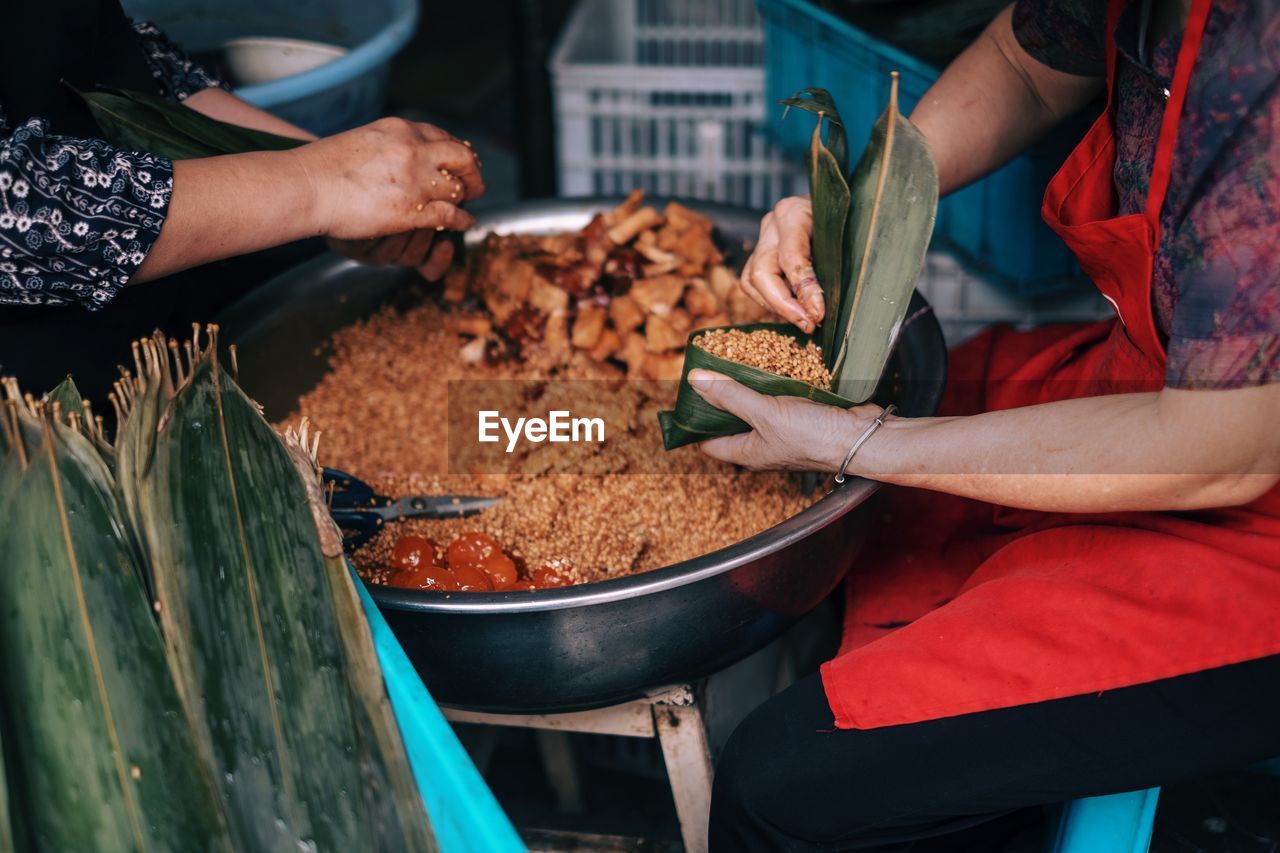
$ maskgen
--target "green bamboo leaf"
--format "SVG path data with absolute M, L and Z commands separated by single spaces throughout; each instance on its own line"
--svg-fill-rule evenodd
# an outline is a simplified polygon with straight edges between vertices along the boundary
M 0 690 L 3 694 L 11 786 L 26 837 L 36 849 L 115 851 L 231 850 L 220 803 L 200 761 L 165 661 L 161 639 L 132 562 L 134 554 L 119 535 L 125 523 L 104 463 L 87 439 L 45 414 L 41 423 L 23 413 L 25 439 L 39 431 L 39 443 L 26 440 L 0 462 L 0 511 L 7 522 L 0 534 L 0 640 Z
M 724 359 L 699 348 L 694 342 L 699 335 L 712 330 L 704 329 L 690 334 L 686 348 L 684 364 L 674 409 L 658 414 L 665 448 L 671 450 L 684 445 L 716 437 L 749 431 L 751 426 L 734 415 L 713 406 L 694 391 L 687 381 L 689 371 L 696 368 L 708 369 L 728 376 L 760 393 L 775 397 L 792 396 L 843 408 L 850 408 L 854 403 L 804 382 Z M 748 332 L 767 330 L 792 337 L 802 346 L 813 339 L 790 324 L 772 323 L 757 323 L 726 327 Z
M 812 256 L 815 274 L 822 289 L 826 318 L 839 318 L 843 307 L 848 274 L 851 267 L 849 238 L 851 193 L 846 174 L 848 170 L 847 142 L 842 119 L 833 98 L 825 89 L 815 87 L 802 90 L 782 103 L 812 112 L 818 117 L 806 157 L 813 217 Z M 820 326 L 818 343 L 828 370 L 832 367 L 841 343 L 840 334 L 843 327 L 837 320 L 827 319 Z M 827 127 L 825 144 L 823 134 L 824 123 Z
M 148 523 L 140 503 L 140 486 L 153 454 L 156 435 L 162 411 L 172 398 L 175 390 L 171 371 L 181 371 L 183 363 L 176 347 L 171 347 L 165 337 L 157 332 L 153 337 L 134 342 L 133 347 L 134 372 L 125 374 L 116 384 L 111 398 L 117 409 L 118 419 L 114 448 L 117 491 L 130 524 L 130 531 L 137 542 L 138 562 L 145 587 L 153 593 L 155 588 L 147 550 L 137 538 L 143 535 Z
M 71 376 L 67 376 L 64 380 L 57 385 L 53 390 L 49 392 L 47 402 L 51 404 L 58 403 L 62 414 L 62 422 L 66 423 L 69 416 L 73 413 L 81 414 L 83 407 L 83 400 Z
M 32 846 L 27 843 L 26 838 L 17 838 L 21 828 L 15 824 L 9 808 L 9 784 L 8 773 L 5 769 L 5 757 L 3 738 L 0 738 L 0 853 L 14 853 L 15 848 L 25 850 Z M 0 715 L 0 724 L 4 723 L 4 715 Z M 0 451 L 0 459 L 3 459 L 5 451 Z M 4 475 L 0 473 L 0 483 L 3 483 Z M 4 725 L 0 725 L 2 731 Z
M 351 619 L 335 592 L 334 570 L 322 549 L 306 487 L 279 436 L 264 421 L 258 409 L 219 368 L 212 344 L 198 359 L 160 418 L 151 458 L 141 478 L 139 500 L 169 658 L 197 734 L 215 767 L 239 844 L 248 849 L 290 849 L 311 845 L 322 850 L 425 849 L 432 843 L 420 797 L 410 803 L 386 793 L 400 790 L 386 770 L 391 762 L 408 760 L 385 751 L 400 738 L 372 715 L 369 697 L 352 691 L 369 673 L 357 673 L 349 651 Z M 360 661 L 377 673 L 376 662 Z
M 37 420 L 31 413 L 29 404 L 24 398 L 15 377 L 0 377 L 0 391 L 4 401 L 0 403 L 0 434 L 4 436 L 4 454 L 15 453 L 22 459 L 24 465 L 42 441 L 43 433 Z
M 779 101 L 789 109 L 795 107 L 818 115 L 821 123 L 824 118 L 828 123 L 825 139 L 825 145 L 835 159 L 842 176 L 848 172 L 848 157 L 847 136 L 841 116 L 833 98 L 827 90 L 819 87 L 813 87 L 801 90 L 791 97 Z
M 349 686 L 363 754 L 359 760 L 373 769 L 365 774 L 364 798 L 376 834 L 372 850 L 432 850 L 437 847 L 429 824 L 381 673 L 381 666 L 353 575 L 344 556 L 342 534 L 329 512 L 329 498 L 322 485 L 321 469 L 316 454 L 317 444 L 309 438 L 309 426 L 305 418 L 297 431 L 287 430 L 284 444 L 301 478 L 325 563 L 326 573 L 349 669 Z
M 123 96 L 107 92 L 76 92 L 85 100 L 106 141 L 122 149 L 151 153 L 172 159 L 193 159 L 225 153 L 174 128 L 164 116 Z
M 71 376 L 68 376 L 46 396 L 46 405 L 55 406 L 60 413 L 60 421 L 71 426 L 88 438 L 106 465 L 113 478 L 115 470 L 115 456 L 114 449 L 104 434 L 101 420 L 96 417 L 87 401 L 82 398 Z
M 284 150 L 303 145 L 306 141 L 281 136 L 216 120 L 176 102 L 143 92 L 105 87 L 93 92 L 84 92 L 71 87 L 86 103 L 107 140 L 120 147 L 147 152 L 174 159 L 188 159 L 261 150 Z
M 814 234 L 812 241 L 812 256 L 815 274 L 822 288 L 826 317 L 839 317 L 842 308 L 848 263 L 848 242 L 846 238 L 850 213 L 851 192 L 834 155 L 821 144 L 820 133 L 822 122 L 820 118 L 813 135 L 809 156 L 811 199 Z M 825 321 L 821 326 L 818 341 L 824 359 L 829 369 L 838 346 L 838 323 Z
M 108 91 L 127 99 L 139 108 L 138 117 L 159 116 L 175 131 L 222 154 L 227 154 L 263 150 L 287 150 L 305 144 L 305 140 L 282 136 L 217 120 L 176 102 L 136 90 L 106 89 Z
M 849 265 L 839 313 L 825 321 L 837 325 L 839 348 L 830 364 L 835 392 L 860 404 L 871 397 L 885 367 L 923 266 L 933 227 L 938 201 L 938 177 L 935 162 L 924 136 L 898 111 L 898 75 L 893 73 L 889 105 L 872 130 L 871 138 L 850 180 L 851 202 L 847 232 Z

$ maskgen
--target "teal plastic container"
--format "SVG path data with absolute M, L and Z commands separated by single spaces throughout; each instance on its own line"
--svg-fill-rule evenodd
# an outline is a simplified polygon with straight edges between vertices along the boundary
M 1147 853 L 1151 842 L 1160 788 L 1079 799 L 1064 805 L 1056 841 L 1051 853 Z
M 441 850 L 445 853 L 522 853 L 526 848 L 423 684 L 364 585 L 352 572 L 368 620 L 390 699 L 404 742 L 415 778 L 419 786 Z
M 956 254 L 965 264 L 1019 296 L 1049 295 L 1088 286 L 1070 251 L 1044 223 L 1040 212 L 1045 186 L 1079 139 L 1080 130 L 1060 131 L 988 177 L 941 200 L 934 235 L 935 244 Z M 819 86 L 833 93 L 847 127 L 852 151 L 857 151 L 887 103 L 891 71 L 899 71 L 901 110 L 907 114 L 939 75 L 938 69 L 870 36 L 806 0 L 756 0 L 766 33 L 766 107 L 780 117 L 783 109 L 773 105 L 804 87 Z M 766 130 L 790 156 L 800 156 L 807 149 L 813 126 L 806 116 L 793 114 L 785 121 L 766 121 Z

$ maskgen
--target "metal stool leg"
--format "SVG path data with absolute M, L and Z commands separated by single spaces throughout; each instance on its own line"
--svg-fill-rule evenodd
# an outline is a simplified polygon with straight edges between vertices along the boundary
M 685 690 L 655 701 L 653 708 L 654 723 L 663 754 L 680 824 L 681 834 L 687 853 L 706 853 L 713 767 L 706 733 L 700 709 L 691 691 Z
M 558 810 L 567 814 L 581 814 L 585 812 L 585 806 L 580 779 L 569 736 L 565 731 L 537 729 L 535 735 L 544 771 L 550 784 L 555 792 Z

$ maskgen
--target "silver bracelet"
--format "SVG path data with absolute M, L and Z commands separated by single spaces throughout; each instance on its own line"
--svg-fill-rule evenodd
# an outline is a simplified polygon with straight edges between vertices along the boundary
M 845 471 L 856 453 L 875 432 L 884 424 L 886 419 L 896 410 L 896 406 L 891 404 L 880 413 L 855 442 L 847 454 L 834 479 L 837 484 L 844 484 L 846 477 Z

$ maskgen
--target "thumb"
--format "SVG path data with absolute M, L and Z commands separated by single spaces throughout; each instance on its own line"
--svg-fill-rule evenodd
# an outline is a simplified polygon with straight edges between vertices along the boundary
M 702 398 L 712 405 L 736 415 L 754 427 L 756 415 L 769 398 L 722 374 L 699 368 L 691 371 L 688 375 L 689 384 Z

